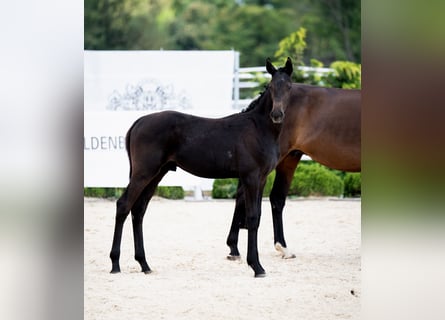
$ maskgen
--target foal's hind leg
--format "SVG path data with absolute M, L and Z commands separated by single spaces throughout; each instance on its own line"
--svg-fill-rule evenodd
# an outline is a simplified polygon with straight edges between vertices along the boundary
M 146 187 L 133 206 L 131 210 L 134 242 L 135 254 L 135 260 L 138 261 L 141 266 L 142 270 L 141 271 L 147 274 L 151 272 L 146 260 L 143 242 L 143 236 L 142 223 L 144 215 L 146 211 L 147 206 L 152 195 L 149 194 L 151 189 L 150 185 Z
M 135 179 L 136 180 L 131 180 L 125 191 L 122 196 L 118 200 L 116 206 L 115 228 L 114 233 L 112 247 L 110 254 L 110 257 L 112 261 L 112 268 L 111 273 L 116 273 L 120 272 L 119 257 L 120 259 L 120 247 L 121 243 L 123 226 L 126 219 L 134 203 L 138 198 L 141 192 L 144 188 L 146 184 L 145 180 Z
M 272 213 L 274 233 L 274 238 L 275 248 L 282 253 L 282 257 L 287 259 L 291 258 L 295 258 L 295 255 L 288 252 L 286 242 L 284 238 L 283 224 L 282 215 L 286 199 L 293 177 L 296 168 L 303 154 L 299 152 L 290 154 L 281 161 L 276 168 L 276 175 L 270 195 L 270 200 L 272 209 Z
M 142 270 L 140 270 L 146 274 L 151 273 L 151 270 L 146 260 L 144 246 L 143 235 L 143 231 L 142 224 L 144 215 L 146 211 L 147 206 L 152 197 L 155 192 L 157 186 L 165 174 L 167 173 L 168 169 L 162 168 L 160 173 L 156 176 L 144 190 L 135 203 L 131 209 L 133 230 L 134 243 L 135 253 L 135 260 L 139 262 Z

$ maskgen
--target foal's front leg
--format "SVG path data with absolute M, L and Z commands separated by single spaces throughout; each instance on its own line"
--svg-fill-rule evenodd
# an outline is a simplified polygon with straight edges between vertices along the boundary
M 240 255 L 237 244 L 238 246 L 239 231 L 242 225 L 245 227 L 246 220 L 245 207 L 245 202 L 243 188 L 240 180 L 238 184 L 236 199 L 236 203 L 232 222 L 228 237 L 226 242 L 230 249 L 230 252 L 226 259 L 233 260 L 240 260 Z
M 259 261 L 257 241 L 258 229 L 260 223 L 261 211 L 261 202 L 262 192 L 263 188 L 259 182 L 254 181 L 253 183 L 243 183 L 244 187 L 245 197 L 246 217 L 246 221 L 248 232 L 247 264 L 253 269 L 255 273 L 255 277 L 265 277 L 266 273 Z

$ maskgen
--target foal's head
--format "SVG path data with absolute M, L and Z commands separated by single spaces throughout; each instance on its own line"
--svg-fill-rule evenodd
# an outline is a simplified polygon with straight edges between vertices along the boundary
M 272 79 L 269 84 L 268 87 L 271 93 L 273 104 L 272 110 L 270 113 L 271 120 L 275 123 L 282 123 L 287 105 L 292 85 L 291 75 L 293 71 L 292 63 L 290 58 L 287 59 L 285 66 L 277 69 L 273 66 L 269 58 L 266 61 L 266 68 L 268 73 L 272 75 Z

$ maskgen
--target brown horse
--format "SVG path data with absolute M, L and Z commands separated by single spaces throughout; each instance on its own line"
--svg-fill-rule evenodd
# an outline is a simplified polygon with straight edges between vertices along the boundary
M 278 85 L 271 89 L 272 98 L 275 104 L 286 106 L 286 113 L 280 138 L 280 157 L 276 170 L 276 175 L 270 197 L 273 220 L 275 248 L 282 253 L 283 258 L 292 258 L 296 256 L 289 253 L 284 237 L 282 215 L 283 210 L 294 172 L 303 154 L 310 156 L 313 160 L 333 169 L 351 172 L 361 172 L 361 91 L 329 88 L 292 83 L 289 78 L 279 84 L 281 90 L 277 90 Z M 245 205 L 243 201 L 243 185 L 240 180 L 238 187 L 236 206 L 227 242 L 230 249 L 229 259 L 238 259 L 240 254 L 237 247 L 239 228 L 245 228 Z M 267 71 L 272 74 L 276 71 L 268 65 Z
M 285 114 L 286 104 L 272 102 L 275 93 L 281 90 L 281 82 L 289 82 L 293 64 L 288 60 L 285 66 L 277 71 L 268 60 L 267 69 L 274 70 L 272 79 L 266 91 L 243 112 L 219 119 L 209 119 L 171 111 L 167 111 L 151 114 L 138 119 L 129 130 L 126 137 L 126 146 L 130 162 L 130 181 L 125 191 L 117 202 L 115 226 L 112 248 L 110 255 L 112 262 L 112 273 L 120 272 L 119 258 L 123 224 L 130 211 L 132 215 L 135 253 L 135 258 L 141 266 L 143 272 L 150 273 L 150 269 L 146 261 L 143 241 L 142 222 L 148 203 L 153 195 L 158 184 L 169 170 L 175 170 L 177 166 L 195 175 L 208 178 L 239 178 L 243 186 L 243 198 L 248 236 L 247 262 L 254 271 L 256 277 L 264 276 L 265 272 L 259 261 L 257 245 L 257 232 L 260 221 L 262 192 L 268 175 L 275 167 L 279 158 L 279 136 Z

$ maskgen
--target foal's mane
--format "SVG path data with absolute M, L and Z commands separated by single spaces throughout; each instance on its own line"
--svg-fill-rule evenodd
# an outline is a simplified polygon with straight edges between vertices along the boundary
M 248 107 L 247 107 L 240 112 L 242 113 L 248 112 L 254 109 L 259 103 L 264 94 L 268 88 L 268 87 L 266 84 L 263 91 L 259 93 L 259 97 L 258 97 L 251 102 Z

